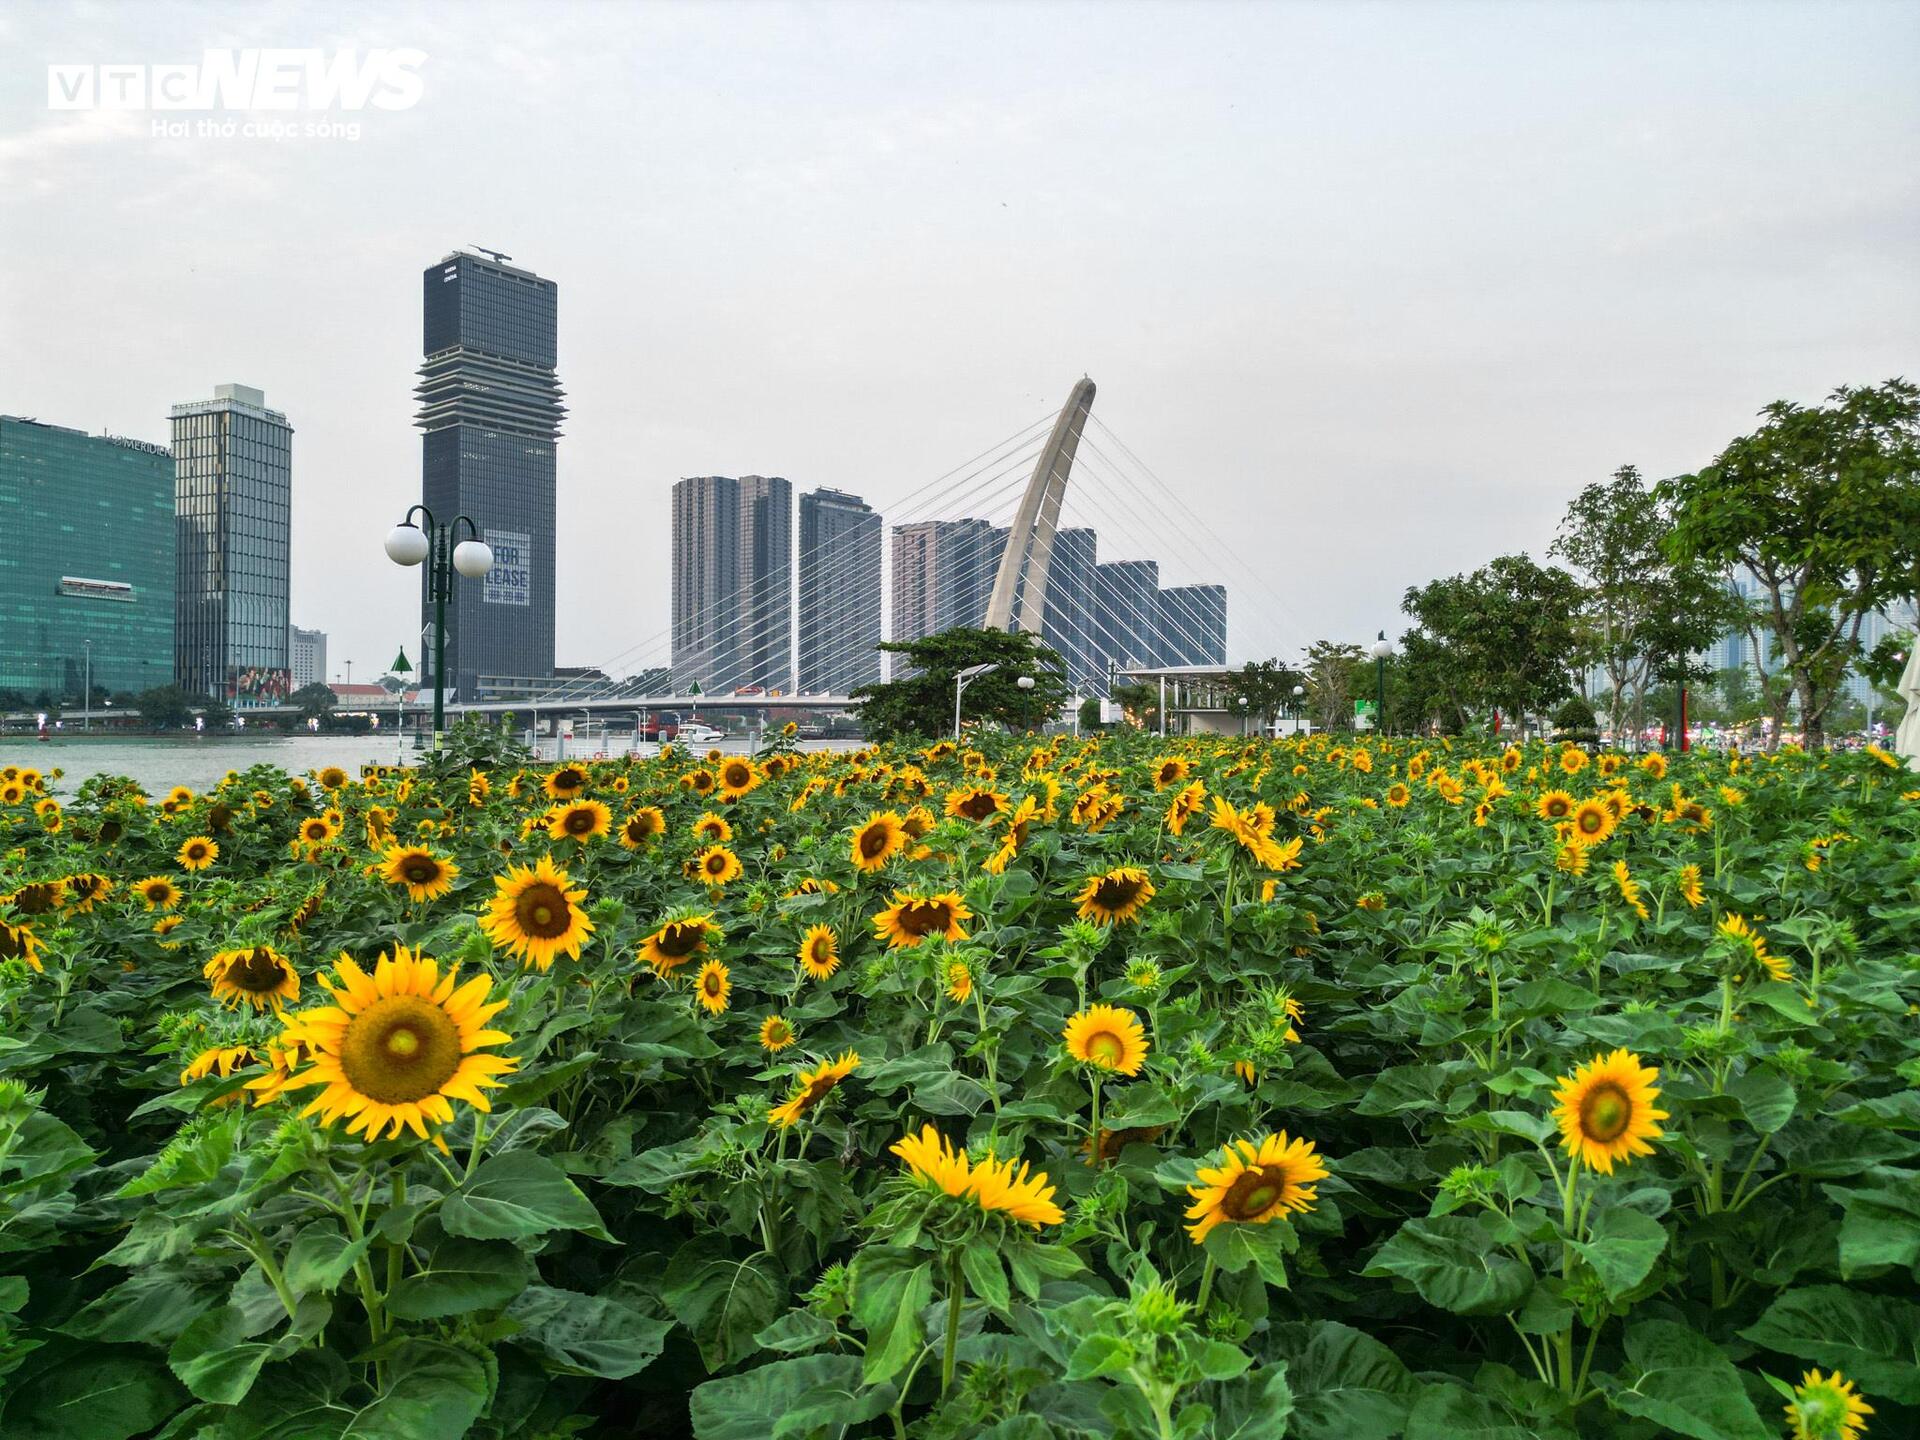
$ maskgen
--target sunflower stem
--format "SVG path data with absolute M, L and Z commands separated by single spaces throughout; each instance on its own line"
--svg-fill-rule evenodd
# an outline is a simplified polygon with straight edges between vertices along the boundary
M 950 1390 L 953 1377 L 965 1292 L 960 1250 L 955 1247 L 949 1258 L 948 1314 L 943 1355 L 941 1392 L 943 1396 Z
M 1217 1261 L 1211 1253 L 1206 1256 L 1196 1304 L 1196 1313 L 1203 1318 L 1209 1301 L 1212 1287 L 1217 1269 Z
M 402 1278 L 406 1248 L 403 1240 L 389 1240 L 387 1247 L 386 1293 L 391 1294 Z M 407 1196 L 407 1183 L 403 1169 L 397 1166 L 392 1173 L 391 1190 L 392 1198 L 390 1211 L 397 1212 L 405 1208 Z
M 1100 1103 L 1101 1099 L 1101 1078 L 1097 1071 L 1091 1075 L 1090 1084 L 1092 1100 L 1091 1121 L 1089 1136 L 1089 1165 L 1097 1169 L 1100 1161 L 1100 1152 L 1102 1148 L 1101 1119 Z

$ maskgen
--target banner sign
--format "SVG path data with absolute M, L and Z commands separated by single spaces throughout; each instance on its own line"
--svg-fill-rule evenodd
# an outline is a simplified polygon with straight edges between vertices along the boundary
M 488 529 L 483 537 L 494 553 L 493 565 L 484 578 L 483 602 L 491 604 L 531 606 L 531 554 L 530 537 L 527 533 Z

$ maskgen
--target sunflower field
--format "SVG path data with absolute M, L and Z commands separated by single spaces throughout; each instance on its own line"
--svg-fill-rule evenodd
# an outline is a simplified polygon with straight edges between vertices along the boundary
M 94 777 L 64 802 L 30 769 L 0 772 L 0 1432 L 10 1440 L 599 1436 L 1470 1440 L 1914 1436 L 1920 1425 L 1920 781 L 1884 753 L 1632 756 L 1553 745 L 1340 738 L 1164 741 L 1131 733 L 803 753 L 782 739 L 754 757 L 671 753 L 643 761 L 235 773 L 207 794 Z

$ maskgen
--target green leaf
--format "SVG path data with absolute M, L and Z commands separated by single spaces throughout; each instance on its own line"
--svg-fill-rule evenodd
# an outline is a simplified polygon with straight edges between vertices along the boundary
M 507 1305 L 526 1285 L 532 1268 L 524 1255 L 512 1244 L 454 1238 L 443 1241 L 432 1253 L 427 1268 L 403 1278 L 388 1295 L 387 1308 L 400 1319 L 427 1320 Z
M 264 1364 L 275 1355 L 275 1341 L 251 1339 L 252 1326 L 245 1312 L 231 1304 L 202 1316 L 182 1333 L 169 1350 L 168 1365 L 179 1379 L 198 1399 L 219 1404 L 238 1404 L 247 1394 Z
M 1293 1413 L 1293 1397 L 1286 1365 L 1275 1365 L 1265 1369 L 1251 1372 L 1221 1387 L 1218 1413 L 1206 1432 L 1208 1440 L 1281 1440 L 1298 1433 L 1289 1423 Z
M 1003 1315 L 1010 1306 L 1010 1292 L 999 1252 L 984 1239 L 976 1237 L 967 1242 L 961 1253 L 962 1267 L 970 1292 Z
M 522 1339 L 532 1342 L 556 1365 L 573 1372 L 619 1381 L 641 1371 L 661 1353 L 672 1324 L 648 1316 L 616 1299 L 535 1285 L 525 1290 L 508 1309 L 507 1316 L 522 1325 Z
M 1617 1383 L 1607 1391 L 1609 1401 L 1619 1412 L 1647 1420 L 1693 1440 L 1774 1440 L 1776 1429 L 1761 1420 L 1734 1366 L 1712 1341 L 1683 1325 L 1661 1320 L 1644 1320 L 1634 1325 L 1626 1332 L 1625 1347 L 1633 1384 Z
M 1457 1385 L 1431 1385 L 1421 1393 L 1408 1418 L 1405 1440 L 1544 1440 L 1543 1432 L 1532 1423 L 1518 1424 L 1506 1410 L 1487 1397 Z
M 1409 1281 L 1428 1303 L 1459 1314 L 1482 1315 L 1509 1313 L 1523 1301 L 1534 1280 L 1530 1269 L 1509 1255 L 1478 1217 L 1442 1216 L 1411 1219 L 1378 1251 L 1364 1273 L 1370 1276 L 1390 1275 Z
M 1797 1096 L 1791 1084 L 1782 1076 L 1771 1070 L 1750 1070 L 1736 1079 L 1728 1088 L 1728 1093 L 1734 1097 L 1743 1115 L 1758 1134 L 1770 1135 L 1782 1128 L 1792 1116 L 1797 1103 Z
M 457 1440 L 465 1436 L 487 1402 L 491 1390 L 486 1364 L 471 1351 L 432 1341 L 412 1340 L 401 1342 L 387 1359 L 388 1386 L 377 1399 L 356 1413 L 339 1434 L 341 1440 Z
M 704 1237 L 684 1244 L 669 1263 L 659 1293 L 672 1315 L 693 1334 L 710 1371 L 717 1371 L 754 1352 L 758 1347 L 754 1338 L 786 1305 L 785 1279 L 769 1256 L 758 1253 L 736 1260 L 723 1240 Z
M 1293 1395 L 1292 1435 L 1302 1440 L 1350 1440 L 1395 1434 L 1403 1425 L 1421 1385 L 1389 1348 L 1367 1334 L 1335 1321 L 1276 1325 L 1271 1340 L 1273 1351 L 1286 1362 L 1286 1376 Z
M 869 1336 L 864 1365 L 865 1384 L 874 1385 L 889 1379 L 908 1363 L 923 1338 L 921 1312 L 930 1302 L 933 1288 L 932 1267 L 915 1251 L 899 1247 L 869 1246 L 860 1252 L 852 1267 L 852 1305 L 856 1317 Z
M 837 1332 L 831 1321 L 809 1309 L 794 1309 L 781 1316 L 755 1335 L 756 1344 L 763 1348 L 791 1354 L 813 1350 L 832 1341 Z
M 359 1242 L 350 1242 L 342 1229 L 330 1220 L 317 1220 L 302 1228 L 289 1247 L 283 1269 L 287 1286 L 297 1295 L 313 1292 L 330 1293 L 338 1289 L 359 1259 L 367 1255 L 372 1239 L 364 1236 Z
M 1116 1334 L 1100 1332 L 1084 1336 L 1076 1346 L 1069 1360 L 1066 1375 L 1067 1381 L 1079 1381 L 1124 1373 L 1134 1362 L 1134 1350 L 1125 1338 Z
M 1910 1182 L 1902 1188 L 1883 1187 L 1870 1190 L 1851 1190 L 1831 1185 L 1822 1187 L 1828 1196 L 1843 1206 L 1846 1212 L 1839 1231 L 1839 1259 L 1842 1278 L 1851 1278 L 1860 1271 L 1887 1265 L 1909 1267 L 1920 1261 L 1920 1196 Z
M 441 1209 L 441 1223 L 449 1234 L 479 1240 L 522 1239 L 556 1230 L 580 1231 L 610 1241 L 594 1206 L 553 1160 L 530 1151 L 516 1150 L 488 1157 L 460 1189 L 447 1197 Z
M 188 1276 L 163 1270 L 137 1273 L 89 1303 L 59 1328 L 69 1336 L 115 1342 L 170 1342 L 215 1303 L 212 1292 Z
M 860 1385 L 861 1364 L 857 1357 L 836 1354 L 811 1356 L 777 1361 L 741 1373 L 707 1381 L 692 1391 L 689 1410 L 695 1440 L 769 1440 L 775 1418 L 791 1413 L 810 1392 L 836 1388 L 851 1391 Z M 891 1388 L 882 1391 L 891 1405 Z
M 86 1349 L 34 1374 L 6 1394 L 4 1411 L 0 1413 L 0 1431 L 10 1440 L 123 1440 L 156 1427 L 179 1407 L 186 1395 L 157 1357 L 131 1348 L 98 1347 Z
M 1667 1246 L 1667 1233 L 1658 1221 L 1636 1210 L 1617 1205 L 1602 1211 L 1593 1223 L 1589 1239 L 1574 1247 L 1594 1270 L 1609 1298 L 1618 1299 L 1642 1283 Z
M 1871 1295 L 1840 1286 L 1815 1286 L 1791 1290 L 1778 1297 L 1756 1323 L 1739 1332 L 1748 1341 L 1806 1362 L 1841 1370 L 1869 1395 L 1882 1395 L 1902 1405 L 1920 1405 L 1920 1306 L 1891 1296 Z

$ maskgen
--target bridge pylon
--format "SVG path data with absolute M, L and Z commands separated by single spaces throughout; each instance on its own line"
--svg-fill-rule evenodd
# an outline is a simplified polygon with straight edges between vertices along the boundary
M 1094 382 L 1084 375 L 1074 386 L 1041 453 L 1014 520 L 985 615 L 987 629 L 1013 629 L 1017 616 L 1019 630 L 1038 636 L 1043 628 L 1050 555 L 1065 491 L 1079 440 L 1090 412 L 1096 389 Z

